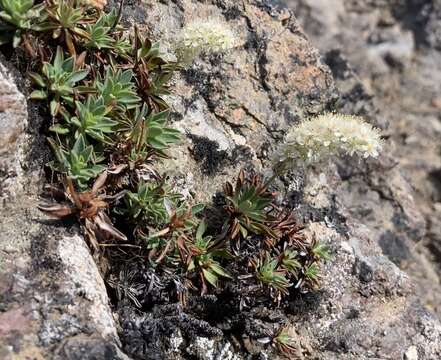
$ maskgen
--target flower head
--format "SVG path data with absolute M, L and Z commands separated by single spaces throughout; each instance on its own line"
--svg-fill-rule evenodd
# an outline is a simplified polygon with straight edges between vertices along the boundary
M 372 126 L 366 122 L 361 117 L 339 114 L 327 113 L 307 121 L 301 123 L 293 128 L 288 132 L 284 146 L 282 151 L 285 158 L 298 159 L 308 164 L 316 162 L 333 155 L 345 154 L 350 155 L 356 155 L 364 158 L 373 157 L 377 157 L 382 147 L 382 141 L 380 135 L 380 130 Z
M 232 49 L 235 45 L 235 37 L 232 31 L 226 24 L 214 19 L 206 19 L 202 20 L 196 20 L 184 27 L 181 34 L 178 38 L 175 48 L 176 53 L 181 62 L 189 63 L 198 56 L 202 54 L 222 53 Z

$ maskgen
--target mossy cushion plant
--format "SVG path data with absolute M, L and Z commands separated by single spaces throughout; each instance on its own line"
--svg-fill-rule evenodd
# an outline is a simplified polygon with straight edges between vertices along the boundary
M 161 45 L 142 35 L 137 28 L 129 35 L 119 23 L 121 11 L 102 12 L 103 1 L 90 2 L 71 0 L 0 0 L 0 43 L 22 48 L 31 59 L 29 77 L 35 85 L 30 97 L 45 104 L 49 131 L 48 141 L 54 152 L 54 160 L 46 164 L 53 172 L 54 183 L 47 186 L 50 200 L 40 205 L 41 210 L 56 217 L 76 216 L 97 260 L 111 262 L 111 285 L 121 297 L 127 287 L 118 284 L 113 275 L 127 263 L 140 262 L 156 275 L 157 282 L 148 288 L 142 284 L 136 284 L 128 289 L 128 297 L 137 307 L 150 306 L 145 294 L 161 284 L 170 302 L 179 301 L 185 305 L 189 297 L 206 294 L 231 297 L 231 303 L 238 307 L 260 305 L 281 306 L 298 294 L 319 288 L 321 262 L 330 258 L 327 247 L 322 244 L 305 238 L 293 212 L 276 206 L 273 195 L 268 188 L 273 179 L 264 180 L 257 174 L 239 173 L 234 186 L 228 181 L 223 190 L 224 206 L 216 211 L 223 225 L 219 227 L 202 218 L 203 205 L 193 203 L 174 190 L 155 166 L 180 139 L 180 133 L 168 124 L 169 106 L 165 100 L 171 91 L 170 81 L 175 73 L 190 65 L 196 56 L 232 50 L 235 46 L 234 33 L 220 20 L 199 20 L 185 27 L 174 46 L 177 60 L 171 60 L 161 52 Z M 274 165 L 275 176 L 279 176 L 291 166 L 304 166 L 328 156 L 342 153 L 376 156 L 381 148 L 379 132 L 358 118 L 326 114 L 291 129 L 279 153 L 282 160 Z M 280 330 L 272 341 L 281 349 L 290 350 L 289 338 Z

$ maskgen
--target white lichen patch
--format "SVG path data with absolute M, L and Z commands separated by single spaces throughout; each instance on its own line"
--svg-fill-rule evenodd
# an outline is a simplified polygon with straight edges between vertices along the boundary
M 215 342 L 214 340 L 203 337 L 197 337 L 192 344 L 191 343 L 187 350 L 190 354 L 195 356 L 199 359 L 204 360 L 214 360 L 215 350 Z
M 179 348 L 182 344 L 184 341 L 184 340 L 180 331 L 178 330 L 170 336 L 169 341 L 169 352 L 174 353 L 179 352 Z
M 197 337 L 190 345 L 187 349 L 187 352 L 192 355 L 201 360 L 239 360 L 242 358 L 236 354 L 235 354 L 230 343 L 228 342 L 218 342 L 214 340 L 203 337 Z

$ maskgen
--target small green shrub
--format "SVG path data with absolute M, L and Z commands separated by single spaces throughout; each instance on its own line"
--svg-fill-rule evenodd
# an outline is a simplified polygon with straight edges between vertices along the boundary
M 61 111 L 65 113 L 64 106 L 66 103 L 70 108 L 74 107 L 75 86 L 87 77 L 89 70 L 78 70 L 73 56 L 65 59 L 62 48 L 58 47 L 52 64 L 48 63 L 44 63 L 42 69 L 42 75 L 31 71 L 29 74 L 35 85 L 41 88 L 40 90 L 34 90 L 30 96 L 33 99 L 41 100 L 50 98 L 50 111 L 52 116 L 56 116 Z
M 84 46 L 91 49 L 111 49 L 114 43 L 114 39 L 109 35 L 112 25 L 109 21 L 108 16 L 103 15 L 99 18 L 97 22 L 90 24 L 86 24 L 86 29 L 87 37 Z
M 197 272 L 200 277 L 202 285 L 202 292 L 203 294 L 207 292 L 207 282 L 213 286 L 216 287 L 218 282 L 219 277 L 228 278 L 232 278 L 216 259 L 227 259 L 231 258 L 230 253 L 224 248 L 217 248 L 212 236 L 204 235 L 206 228 L 206 221 L 201 221 L 197 229 L 194 237 L 190 237 L 189 241 L 185 245 L 185 257 L 183 261 L 187 266 L 187 272 Z
M 283 294 L 288 294 L 288 288 L 292 285 L 285 276 L 286 270 L 282 268 L 280 263 L 277 258 L 269 258 L 267 253 L 267 255 L 265 258 L 257 260 L 256 265 L 257 279 L 264 284 L 269 286 L 273 288 L 276 292 Z
M 169 209 L 178 207 L 182 201 L 182 197 L 178 194 L 172 192 L 162 183 L 158 184 L 154 182 L 147 183 L 142 180 L 138 185 L 137 192 L 128 192 L 125 198 L 125 206 L 122 210 L 123 214 L 134 220 L 139 220 L 142 224 L 143 222 L 156 224 L 159 226 L 166 224 L 170 221 L 170 213 Z
M 249 233 L 254 234 L 271 234 L 271 229 L 264 224 L 267 219 L 267 209 L 270 205 L 273 199 L 271 194 L 262 182 L 260 177 L 255 176 L 250 179 L 245 177 L 245 174 L 242 170 L 239 175 L 234 189 L 231 183 L 226 183 L 224 187 L 224 192 L 227 202 L 225 209 L 229 216 L 224 225 L 224 230 L 233 241 L 240 237 L 246 238 Z
M 119 70 L 115 71 L 112 67 L 108 67 L 107 70 L 103 76 L 100 75 L 97 79 L 94 86 L 98 93 L 103 99 L 105 106 L 110 108 L 114 111 L 123 112 L 130 109 L 136 108 L 139 104 L 141 100 L 136 91 L 135 84 L 132 82 L 133 78 L 133 73 L 130 69 L 125 71 Z
M 82 135 L 87 138 L 89 137 L 104 143 L 110 143 L 113 141 L 109 137 L 110 134 L 114 133 L 113 129 L 118 123 L 117 121 L 113 120 L 108 116 L 110 108 L 105 106 L 104 98 L 101 96 L 98 97 L 94 96 L 88 96 L 86 102 L 76 101 L 76 110 L 77 116 L 72 117 L 67 121 L 77 129 L 74 136 L 76 138 Z
M 97 178 L 96 177 L 105 170 L 105 166 L 95 163 L 98 161 L 92 145 L 87 145 L 83 136 L 80 133 L 71 150 L 66 150 L 60 145 L 56 143 L 53 139 L 48 139 L 56 156 L 56 161 L 53 161 L 48 164 L 53 170 L 66 175 L 77 182 L 78 188 L 83 189 L 87 188 L 89 180 Z
M 34 0 L 0 0 L 0 27 L 0 44 L 5 44 L 12 41 L 13 47 L 17 47 L 20 43 L 22 39 L 22 35 L 28 31 L 40 29 L 38 23 L 45 19 L 46 16 L 44 12 L 45 8 L 45 4 L 34 5 Z

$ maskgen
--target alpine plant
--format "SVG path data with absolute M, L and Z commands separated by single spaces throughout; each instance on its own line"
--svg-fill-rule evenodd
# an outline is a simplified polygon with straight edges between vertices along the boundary
M 334 155 L 342 155 L 357 156 L 363 158 L 377 158 L 383 146 L 381 138 L 380 130 L 367 123 L 362 117 L 347 115 L 328 113 L 303 122 L 289 130 L 282 148 L 281 154 L 285 162 L 291 162 L 296 164 L 303 163 L 307 165 L 315 163 L 326 159 Z
M 206 55 L 218 53 L 224 53 L 235 47 L 235 37 L 233 32 L 227 25 L 216 19 L 210 19 L 206 20 L 200 19 L 192 22 L 185 26 L 182 31 L 175 46 L 175 52 L 179 61 L 185 64 L 191 63 L 195 58 L 201 55 Z

